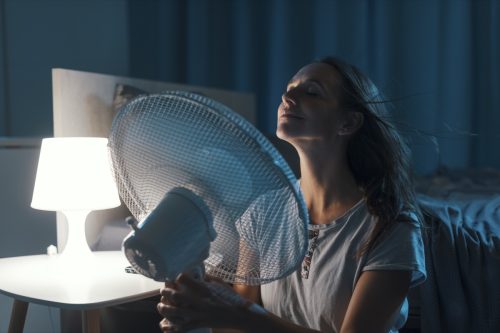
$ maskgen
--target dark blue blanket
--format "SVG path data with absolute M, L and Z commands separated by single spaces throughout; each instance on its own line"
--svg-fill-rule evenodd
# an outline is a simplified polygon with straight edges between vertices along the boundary
M 422 196 L 419 199 L 422 206 L 428 213 L 425 219 L 424 237 L 428 277 L 426 282 L 418 287 L 421 313 L 421 332 L 451 332 L 455 333 L 488 332 L 500 332 L 500 195 L 484 197 L 461 193 L 443 200 Z

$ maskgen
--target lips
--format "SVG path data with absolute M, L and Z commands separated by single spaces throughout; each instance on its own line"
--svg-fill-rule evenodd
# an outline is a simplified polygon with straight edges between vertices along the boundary
M 290 119 L 305 119 L 301 117 L 293 114 L 287 113 L 281 115 L 281 118 Z
M 279 118 L 292 119 L 304 119 L 304 117 L 302 117 L 298 111 L 286 107 L 282 104 L 279 109 Z
M 293 113 L 288 112 L 286 113 L 282 113 L 280 116 L 280 118 L 293 119 L 304 119 L 304 118 L 298 115 Z

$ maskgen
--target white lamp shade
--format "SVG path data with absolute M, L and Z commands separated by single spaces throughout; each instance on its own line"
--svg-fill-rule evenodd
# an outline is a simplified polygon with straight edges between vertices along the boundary
M 42 142 L 31 207 L 42 210 L 57 211 L 86 210 L 90 211 L 116 207 L 120 205 L 119 197 L 111 169 L 107 143 L 108 138 L 72 137 L 44 138 Z

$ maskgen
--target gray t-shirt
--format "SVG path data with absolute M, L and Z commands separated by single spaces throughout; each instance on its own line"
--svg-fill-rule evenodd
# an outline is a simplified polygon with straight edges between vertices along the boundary
M 341 322 L 344 317 L 357 281 L 364 270 L 412 270 L 411 287 L 424 281 L 426 276 L 423 245 L 420 228 L 415 214 L 411 212 L 405 214 L 407 218 L 396 224 L 372 250 L 358 258 L 355 253 L 370 233 L 374 224 L 374 218 L 369 214 L 364 200 L 361 200 L 346 213 L 331 224 L 321 225 L 309 225 L 309 249 L 301 268 L 285 278 L 261 286 L 261 294 L 264 308 L 282 318 L 289 320 L 299 325 L 325 332 L 339 332 Z M 390 332 L 395 332 L 404 325 L 408 314 L 408 304 L 406 298 Z

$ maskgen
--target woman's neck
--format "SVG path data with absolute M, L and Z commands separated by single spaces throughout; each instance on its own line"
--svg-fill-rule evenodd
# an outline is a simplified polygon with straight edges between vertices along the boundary
M 300 185 L 310 215 L 311 223 L 316 224 L 323 224 L 330 223 L 343 215 L 358 202 L 362 199 L 363 193 L 358 187 L 346 160 L 337 158 L 346 154 L 316 154 L 299 152 L 300 159 L 301 179 Z

